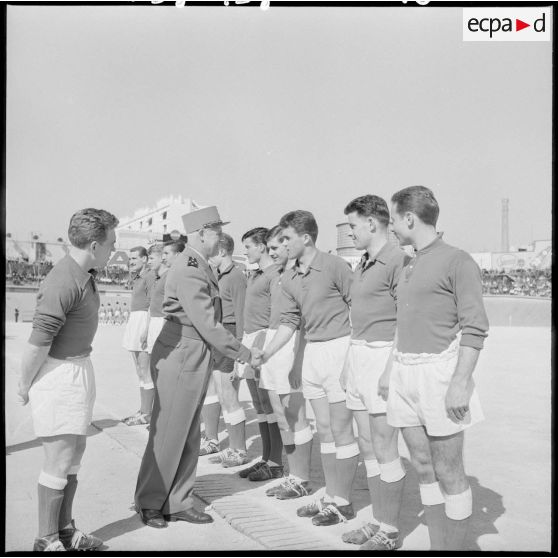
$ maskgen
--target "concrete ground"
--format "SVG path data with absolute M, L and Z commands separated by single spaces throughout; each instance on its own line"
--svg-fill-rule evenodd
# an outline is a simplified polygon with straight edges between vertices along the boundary
M 358 550 L 356 546 L 342 543 L 341 533 L 359 526 L 369 518 L 370 506 L 363 464 L 359 466 L 352 497 L 358 517 L 345 524 L 326 528 L 313 526 L 310 520 L 296 517 L 295 509 L 313 499 L 313 495 L 293 501 L 280 501 L 264 496 L 268 483 L 253 483 L 238 477 L 235 469 L 226 469 L 210 462 L 210 456 L 199 458 L 197 490 L 199 508 L 206 506 L 216 520 L 214 524 L 199 526 L 176 522 L 163 531 L 146 528 L 131 509 L 136 478 L 147 435 L 144 427 L 126 427 L 118 420 L 138 410 L 139 398 L 131 357 L 120 347 L 123 327 L 101 324 L 96 337 L 92 357 L 97 377 L 97 403 L 80 476 L 80 487 L 76 498 L 75 515 L 82 528 L 102 538 L 108 550 L 151 551 L 212 550 L 216 551 L 309 550 Z M 475 376 L 487 420 L 470 429 L 466 435 L 465 462 L 474 497 L 474 508 L 467 549 L 487 551 L 549 551 L 551 536 L 551 455 L 550 430 L 551 404 L 550 327 L 493 327 L 481 355 Z M 36 524 L 36 480 L 41 467 L 41 448 L 33 433 L 29 409 L 18 404 L 15 397 L 20 356 L 30 330 L 30 324 L 7 322 L 6 327 L 6 533 L 6 551 L 25 551 L 30 549 Z M 409 462 L 406 448 L 400 443 L 404 463 L 408 471 L 400 527 L 404 537 L 402 550 L 428 550 L 428 535 L 423 521 L 416 477 Z M 257 459 L 261 451 L 257 423 L 247 390 L 243 387 L 240 395 L 248 417 L 247 432 L 250 456 Z M 319 443 L 315 435 L 311 480 L 316 491 L 323 486 L 319 455 Z M 227 447 L 226 434 L 222 433 L 221 447 Z

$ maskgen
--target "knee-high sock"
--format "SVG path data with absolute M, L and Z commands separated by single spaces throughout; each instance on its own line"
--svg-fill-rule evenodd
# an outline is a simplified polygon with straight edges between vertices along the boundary
M 58 533 L 60 512 L 64 496 L 64 489 L 67 483 L 67 479 L 55 477 L 44 472 L 41 472 L 38 485 L 39 527 L 38 537 L 45 537 L 53 534 Z
M 325 497 L 326 495 L 326 501 L 333 501 L 336 489 L 336 452 L 335 443 L 333 442 L 326 443 L 322 442 L 320 446 L 320 454 L 326 486 Z
M 293 433 L 293 440 L 294 442 L 291 453 L 286 452 L 289 465 L 289 473 L 302 481 L 308 481 L 310 478 L 310 467 L 312 446 L 313 436 L 310 427 Z
M 445 500 L 439 486 L 438 482 L 424 484 L 419 484 L 420 494 L 424 510 L 424 514 L 428 529 L 431 546 L 431 550 L 443 550 L 445 547 L 445 531 L 446 525 Z
M 262 444 L 262 460 L 266 461 L 269 459 L 271 447 L 270 434 L 268 424 L 266 420 L 266 415 L 258 415 L 258 425 L 260 432 Z
M 153 403 L 154 397 L 154 388 L 152 383 L 146 384 L 140 389 L 141 405 L 140 409 L 142 413 L 150 416 L 152 412 Z
M 142 412 L 143 414 L 144 404 L 145 399 L 144 394 L 143 381 L 141 381 L 140 384 L 139 388 L 140 392 L 140 412 Z
M 447 516 L 446 527 L 445 546 L 445 550 L 465 550 L 465 541 L 472 512 L 472 495 L 470 487 L 460 494 L 452 495 L 444 494 L 445 500 L 445 512 Z
M 244 410 L 241 408 L 230 413 L 224 411 L 223 414 L 227 427 L 229 435 L 229 448 L 246 451 L 246 443 L 245 424 L 246 418 Z
M 202 417 L 204 422 L 205 430 L 205 434 L 206 438 L 213 440 L 218 440 L 218 430 L 219 422 L 221 411 L 221 406 L 219 402 L 212 403 L 206 404 L 202 407 Z
M 282 466 L 282 456 L 283 444 L 279 427 L 275 416 L 270 413 L 267 417 L 268 428 L 270 439 L 270 450 L 268 460 L 277 465 L 278 466 Z
M 359 447 L 357 441 L 350 444 L 336 447 L 336 471 L 335 500 L 336 504 L 343 505 L 348 505 L 351 501 L 352 486 L 358 465 Z
M 405 471 L 401 464 L 400 458 L 389 463 L 379 464 L 380 472 L 379 492 L 380 494 L 380 509 L 379 511 L 381 528 L 385 531 L 398 531 L 399 520 L 399 516 L 403 494 Z
M 64 489 L 64 496 L 59 515 L 59 530 L 66 528 L 71 522 L 72 518 L 72 510 L 73 502 L 78 485 L 77 474 L 78 467 L 73 467 L 67 476 L 67 483 Z
M 376 459 L 364 460 L 367 477 L 367 484 L 368 486 L 371 504 L 371 512 L 372 518 L 371 523 L 378 525 L 380 523 L 376 516 L 380 506 L 380 495 L 379 491 L 380 471 L 378 463 Z

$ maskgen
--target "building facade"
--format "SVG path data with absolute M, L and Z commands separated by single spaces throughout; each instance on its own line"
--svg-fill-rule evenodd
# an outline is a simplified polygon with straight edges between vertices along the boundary
M 200 205 L 190 198 L 185 198 L 180 195 L 166 197 L 160 200 L 152 207 L 138 208 L 131 217 L 121 217 L 119 226 L 116 232 L 125 231 L 138 232 L 143 233 L 152 234 L 158 239 L 162 239 L 163 235 L 170 234 L 174 229 L 182 234 L 183 230 L 182 215 L 206 206 Z
M 138 208 L 131 217 L 127 216 L 119 218 L 120 223 L 116 231 L 117 235 L 117 250 L 129 250 L 133 247 L 139 245 L 146 246 L 154 242 L 160 242 L 174 231 L 183 235 L 183 228 L 182 215 L 206 206 L 198 205 L 194 200 L 180 196 L 169 196 L 161 199 L 152 207 Z
M 471 253 L 472 258 L 476 261 L 480 268 L 489 271 L 506 271 L 522 269 L 547 269 L 551 267 L 552 261 L 552 240 L 537 240 L 525 248 L 503 252 L 485 252 Z

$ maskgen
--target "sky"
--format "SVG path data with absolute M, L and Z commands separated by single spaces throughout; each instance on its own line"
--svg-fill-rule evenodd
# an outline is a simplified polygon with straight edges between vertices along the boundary
M 509 198 L 510 245 L 516 246 L 551 237 L 551 137 L 552 42 L 464 42 L 462 38 L 462 8 L 395 3 L 393 7 L 330 8 L 273 7 L 264 11 L 255 6 L 142 6 L 132 3 L 120 6 L 7 6 L 6 232 L 26 241 L 33 230 L 45 241 L 65 237 L 71 213 L 84 207 L 100 207 L 122 218 L 166 196 L 181 194 L 203 205 L 217 205 L 223 219 L 232 221 L 225 229 L 239 242 L 241 234 L 256 226 L 273 226 L 287 210 L 302 209 L 313 211 L 319 226 L 318 246 L 327 251 L 336 247 L 336 224 L 345 220 L 343 209 L 350 200 L 364 194 L 378 194 L 387 200 L 402 187 L 419 184 L 432 188 L 441 208 L 438 226 L 447 242 L 473 252 L 501 249 L 501 198 Z

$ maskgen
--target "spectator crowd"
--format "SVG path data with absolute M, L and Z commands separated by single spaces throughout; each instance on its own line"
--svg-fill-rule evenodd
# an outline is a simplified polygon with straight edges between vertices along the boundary
M 551 270 L 522 269 L 505 271 L 506 270 L 488 270 L 482 269 L 483 293 L 487 295 L 512 295 L 538 297 L 551 297 Z M 52 268 L 54 264 L 50 261 L 31 264 L 23 261 L 13 260 L 6 260 L 6 283 L 14 285 L 38 286 Z M 124 289 L 131 290 L 132 286 L 129 270 L 119 266 L 108 266 L 99 273 L 96 279 L 99 284 L 116 286 Z
M 551 269 L 542 270 L 522 269 L 506 271 L 502 270 L 498 271 L 493 270 L 489 271 L 482 269 L 483 294 L 488 295 L 510 295 L 540 297 L 551 297 Z
M 41 282 L 54 266 L 54 263 L 47 261 L 33 264 L 20 260 L 6 259 L 6 283 L 14 285 L 39 286 Z M 131 283 L 129 270 L 118 266 L 108 266 L 99 272 L 96 278 L 97 282 L 103 285 L 111 285 L 126 289 L 131 289 Z

